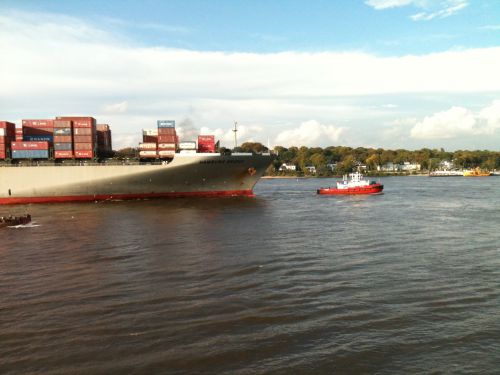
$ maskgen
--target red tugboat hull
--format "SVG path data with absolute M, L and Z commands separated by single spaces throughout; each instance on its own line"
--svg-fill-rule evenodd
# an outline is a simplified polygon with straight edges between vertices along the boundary
M 373 194 L 378 194 L 382 193 L 383 188 L 382 184 L 377 183 L 366 186 L 360 187 L 353 187 L 341 189 L 335 188 L 321 188 L 317 190 L 317 194 L 328 195 L 350 195 Z

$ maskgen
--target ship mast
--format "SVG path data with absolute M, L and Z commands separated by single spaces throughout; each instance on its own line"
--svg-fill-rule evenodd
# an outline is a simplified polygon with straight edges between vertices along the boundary
M 235 120 L 234 125 L 234 129 L 232 130 L 234 133 L 234 147 L 236 150 L 237 146 L 237 131 L 238 131 L 237 127 L 237 123 Z

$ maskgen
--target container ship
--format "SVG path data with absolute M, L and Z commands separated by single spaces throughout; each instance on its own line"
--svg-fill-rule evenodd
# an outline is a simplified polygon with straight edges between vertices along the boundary
M 175 130 L 175 120 L 158 120 L 156 129 L 143 130 L 142 142 L 138 146 L 138 158 L 117 160 L 109 157 L 112 153 L 110 127 L 106 124 L 97 124 L 93 117 L 57 117 L 53 120 L 23 120 L 23 128 L 17 128 L 12 122 L 0 121 L 0 204 L 14 204 L 141 199 L 177 197 L 253 196 L 253 188 L 273 160 L 273 156 L 269 154 L 219 152 L 214 135 L 199 135 L 197 141 L 180 141 Z

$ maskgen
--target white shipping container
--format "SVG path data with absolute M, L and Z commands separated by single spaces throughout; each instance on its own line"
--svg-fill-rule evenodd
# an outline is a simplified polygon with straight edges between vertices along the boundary
M 153 156 L 153 157 L 157 155 L 156 151 L 140 151 L 139 154 L 140 157 L 147 157 L 145 156 L 149 157 Z
M 158 146 L 159 149 L 175 149 L 175 143 L 159 143 Z
M 155 151 L 157 147 L 156 143 L 148 142 L 150 143 L 139 143 L 139 148 L 142 149 L 155 149 Z
M 0 136 L 5 136 L 5 129 L 4 128 L 0 128 Z
M 143 135 L 150 136 L 157 136 L 158 134 L 158 130 L 156 129 L 143 129 Z
M 196 146 L 196 142 L 192 141 L 188 141 L 184 142 L 180 142 L 179 144 L 179 148 L 185 150 L 193 150 L 197 148 Z
M 175 151 L 171 150 L 173 151 L 160 151 L 158 152 L 159 156 L 173 156 L 175 155 Z

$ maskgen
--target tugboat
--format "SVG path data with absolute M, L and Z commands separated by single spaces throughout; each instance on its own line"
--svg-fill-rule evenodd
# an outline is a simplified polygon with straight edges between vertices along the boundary
M 383 185 L 374 181 L 371 181 L 364 179 L 362 174 L 358 172 L 353 173 L 349 174 L 350 180 L 347 179 L 347 175 L 344 175 L 342 181 L 337 181 L 336 187 L 321 188 L 317 190 L 317 194 L 332 195 L 347 195 L 370 194 L 378 194 L 382 193 Z
M 25 225 L 30 223 L 31 221 L 31 216 L 32 215 L 28 214 L 24 216 L 19 216 L 12 217 L 14 216 L 4 217 L 0 217 L 0 228 L 7 227 L 12 227 L 20 225 Z
M 474 168 L 476 169 L 464 171 L 463 174 L 464 177 L 484 177 L 492 175 L 490 174 L 492 173 L 488 171 L 484 171 L 479 168 Z

